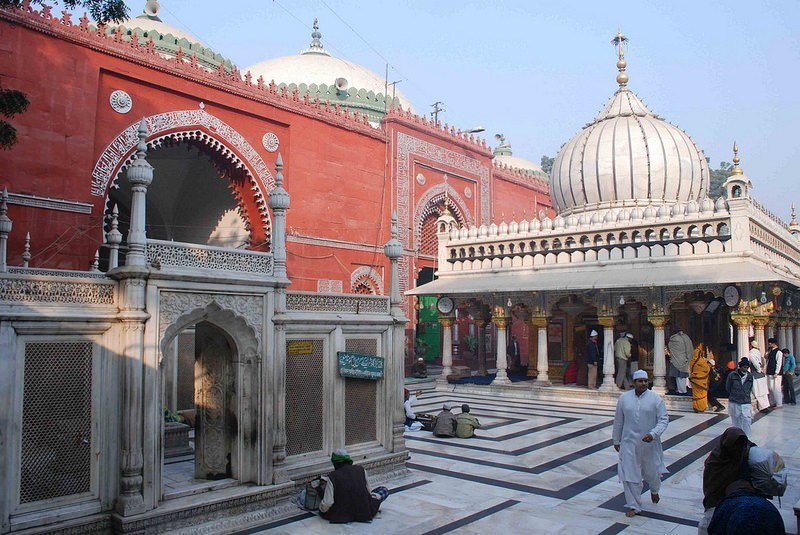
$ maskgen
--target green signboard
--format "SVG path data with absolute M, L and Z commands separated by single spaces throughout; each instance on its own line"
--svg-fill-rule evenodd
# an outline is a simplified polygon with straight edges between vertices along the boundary
M 344 352 L 337 352 L 338 358 L 339 372 L 341 376 L 346 377 L 377 380 L 383 377 L 384 369 L 384 358 L 378 356 Z

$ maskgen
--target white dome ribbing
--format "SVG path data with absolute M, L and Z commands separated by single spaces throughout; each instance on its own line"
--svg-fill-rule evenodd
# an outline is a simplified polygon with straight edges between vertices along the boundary
M 620 47 L 618 83 L 620 87 L 597 117 L 561 148 L 555 159 L 551 175 L 551 194 L 555 207 L 561 212 L 576 212 L 602 205 L 665 203 L 700 201 L 707 195 L 710 172 L 704 155 L 687 134 L 650 111 L 638 97 L 626 87 L 628 79 L 621 45 L 626 39 L 620 34 L 613 42 Z

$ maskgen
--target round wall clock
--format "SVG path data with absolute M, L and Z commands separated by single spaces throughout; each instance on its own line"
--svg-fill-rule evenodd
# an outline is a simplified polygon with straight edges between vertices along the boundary
M 437 308 L 440 313 L 444 314 L 448 314 L 452 312 L 454 308 L 454 302 L 452 298 L 444 296 L 440 298 L 437 302 Z
M 733 285 L 728 285 L 724 290 L 723 295 L 725 303 L 728 307 L 732 308 L 738 306 L 741 297 L 740 292 L 737 286 Z

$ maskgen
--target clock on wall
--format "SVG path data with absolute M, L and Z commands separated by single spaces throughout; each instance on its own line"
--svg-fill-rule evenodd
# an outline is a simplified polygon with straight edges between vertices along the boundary
M 448 314 L 452 312 L 454 308 L 454 302 L 452 298 L 444 296 L 440 298 L 437 302 L 437 308 L 440 313 L 444 314 Z
M 731 308 L 738 306 L 741 298 L 740 292 L 737 286 L 733 285 L 729 285 L 725 287 L 723 294 L 724 300 L 726 305 Z

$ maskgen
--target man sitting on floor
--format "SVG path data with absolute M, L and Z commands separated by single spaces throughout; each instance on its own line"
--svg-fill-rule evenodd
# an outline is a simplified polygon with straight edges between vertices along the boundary
M 455 415 L 451 414 L 452 404 L 450 403 L 444 403 L 442 412 L 436 417 L 433 430 L 433 435 L 439 437 L 456 437 L 456 431 L 457 421 Z
M 460 438 L 470 438 L 475 435 L 474 430 L 480 428 L 481 426 L 477 418 L 470 414 L 470 408 L 468 404 L 461 404 L 462 413 L 457 416 L 456 436 Z
M 333 523 L 370 522 L 377 513 L 381 504 L 388 496 L 389 492 L 386 487 L 378 487 L 370 492 L 365 471 L 361 466 L 353 465 L 353 461 L 345 449 L 338 449 L 330 456 L 335 470 L 323 478 L 326 482 L 324 495 L 319 508 L 322 517 Z

